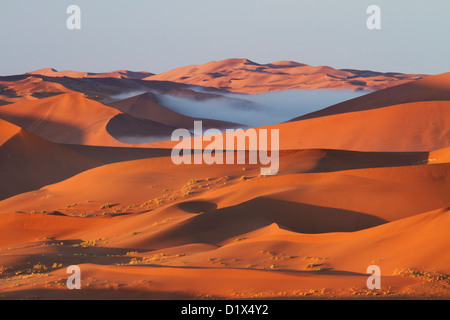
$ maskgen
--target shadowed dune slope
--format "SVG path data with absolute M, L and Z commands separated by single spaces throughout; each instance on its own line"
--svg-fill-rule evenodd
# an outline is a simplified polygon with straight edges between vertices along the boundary
M 241 125 L 224 121 L 200 118 L 195 118 L 180 114 L 169 109 L 159 103 L 157 95 L 149 92 L 122 100 L 113 102 L 108 104 L 110 106 L 137 118 L 149 120 L 157 122 L 173 128 L 185 128 L 189 130 L 193 128 L 194 121 L 198 120 L 202 121 L 203 129 L 214 128 L 233 128 Z M 198 94 L 192 91 L 191 93 L 194 97 L 201 96 L 201 93 Z
M 430 151 L 450 146 L 450 101 L 427 101 L 425 102 L 413 102 L 376 109 L 325 116 L 281 124 L 267 127 L 280 130 L 280 149 L 315 148 L 323 148 L 365 151 L 397 151 L 401 152 L 416 151 Z
M 410 75 L 398 73 L 384 73 L 351 69 L 339 70 L 326 66 L 319 66 L 315 67 L 291 61 L 280 61 L 267 64 L 259 64 L 247 59 L 227 59 L 225 60 L 208 62 L 202 65 L 192 65 L 179 68 L 145 78 L 147 80 L 156 80 L 173 81 L 181 83 L 206 86 L 224 89 L 235 92 L 254 93 L 294 89 L 343 89 L 358 90 L 362 89 L 371 90 L 378 90 L 421 78 L 425 75 Z
M 43 80 L 41 78 L 29 76 L 21 79 L 8 79 L 8 77 L 4 80 L 4 78 L 0 77 L 0 100 L 5 104 L 13 103 L 25 100 L 35 100 L 73 91 L 58 83 Z
M 0 120 L 0 174 L 2 178 L 0 180 L 0 200 L 14 195 L 39 188 L 68 178 L 76 174 L 91 168 L 101 165 L 101 163 L 64 147 L 48 141 L 5 121 Z
M 145 214 L 132 217 L 99 233 L 111 235 L 125 229 L 143 234 L 132 245 L 136 247 L 160 247 L 170 245 L 180 245 L 193 242 L 217 243 L 275 222 L 288 229 L 303 233 L 340 232 L 360 230 L 450 205 L 449 163 L 394 167 L 353 169 L 333 172 L 301 173 L 319 169 L 324 157 L 305 154 L 303 162 L 298 154 L 287 154 L 280 162 L 282 166 L 278 175 L 270 177 L 259 177 L 259 166 L 253 164 L 243 171 L 241 165 L 207 166 L 174 165 L 169 158 L 163 157 L 117 163 L 91 169 L 62 182 L 10 198 L 0 202 L 0 212 L 4 213 L 16 211 L 28 212 L 36 209 L 37 202 L 42 210 L 50 211 L 59 210 L 69 213 L 71 209 L 64 209 L 68 204 L 92 202 L 92 208 L 99 210 L 100 206 L 106 202 L 118 204 L 122 207 L 140 205 L 155 196 L 167 199 L 146 214 L 146 205 L 141 209 Z M 153 224 L 168 219 L 172 221 L 162 228 L 152 228 Z M 190 186 L 191 193 L 185 193 L 186 184 Z M 195 184 L 190 184 L 190 179 L 196 179 Z M 81 208 L 73 210 L 89 210 Z
M 410 82 L 393 87 L 381 90 L 334 105 L 305 115 L 292 119 L 291 121 L 301 120 L 315 118 L 337 114 L 381 108 L 388 106 L 413 102 L 430 101 L 446 101 L 450 100 L 450 72 L 431 76 L 415 81 Z
M 109 72 L 101 73 L 81 72 L 68 70 L 62 71 L 58 71 L 52 68 L 45 68 L 26 73 L 33 75 L 38 75 L 50 77 L 59 77 L 82 78 L 122 78 L 141 79 L 150 76 L 154 74 L 147 72 L 136 72 L 125 70 L 118 70 Z
M 106 107 L 100 103 L 84 98 L 81 94 L 75 93 L 70 93 L 40 100 L 21 102 L 14 104 L 0 107 L 0 117 L 52 142 L 61 143 L 79 144 L 106 145 L 114 144 L 115 139 L 105 131 L 106 126 L 110 119 L 121 113 L 113 108 Z
M 256 134 L 259 135 L 259 130 L 268 128 L 268 137 L 270 137 L 272 129 L 279 129 L 279 150 L 316 149 L 333 149 L 372 152 L 428 152 L 450 146 L 450 101 L 427 101 L 425 102 L 415 102 L 368 110 L 338 114 L 290 122 L 264 127 L 256 128 Z M 165 141 L 146 145 L 156 148 L 174 148 L 179 142 Z M 204 148 L 212 143 L 208 141 L 203 141 L 199 138 L 194 138 L 190 141 L 192 146 L 196 146 L 195 140 Z M 227 136 L 222 132 L 222 141 L 225 146 Z M 267 148 L 271 148 L 272 144 L 271 139 L 267 138 Z M 245 149 L 250 148 L 246 142 Z
M 68 144 L 76 144 L 100 146 L 128 146 L 157 139 L 168 139 L 175 128 L 154 121 L 136 118 L 131 115 L 89 99 L 78 93 L 69 93 L 54 97 L 32 101 L 20 102 L 0 107 L 0 117 L 52 142 Z

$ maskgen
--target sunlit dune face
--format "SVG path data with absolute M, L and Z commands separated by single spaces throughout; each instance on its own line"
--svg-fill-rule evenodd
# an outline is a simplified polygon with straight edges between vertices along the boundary
M 42 96 L 25 99 L 26 94 L 13 98 L 21 101 L 0 106 L 0 295 L 4 299 L 101 299 L 349 299 L 449 298 L 450 246 L 450 169 L 449 156 L 450 134 L 449 74 L 425 77 L 414 75 L 388 74 L 310 66 L 286 60 L 263 65 L 244 59 L 233 59 L 196 66 L 190 66 L 158 75 L 120 71 L 101 74 L 80 73 L 45 69 L 9 81 L 31 93 L 43 89 Z M 81 290 L 67 288 L 68 266 L 78 266 L 81 273 Z M 367 282 L 374 265 L 381 273 L 381 288 L 369 288 Z M 336 96 L 336 88 L 350 90 L 363 86 L 372 92 Z M 176 148 L 183 148 L 184 161 L 173 161 Z M 59 87 L 70 91 L 54 96 L 44 96 Z M 301 86 L 313 92 L 286 91 Z M 217 89 L 196 86 L 201 81 Z M 373 86 L 375 82 L 391 87 L 384 89 Z M 263 171 L 276 162 L 276 171 Z M 241 141 L 235 132 L 248 133 Z M 276 84 L 284 90 L 271 94 Z M 213 142 L 216 149 L 207 156 Z

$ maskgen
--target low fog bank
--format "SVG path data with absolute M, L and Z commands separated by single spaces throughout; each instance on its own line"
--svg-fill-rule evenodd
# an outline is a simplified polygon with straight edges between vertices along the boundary
M 142 89 L 144 90 L 139 90 L 127 91 L 114 95 L 110 96 L 109 98 L 104 100 L 103 103 L 109 103 L 118 101 L 133 97 L 144 93 L 151 92 L 151 90 L 147 89 L 146 90 Z
M 258 94 L 241 94 L 235 93 L 221 94 L 226 98 L 215 98 L 201 101 L 183 97 L 177 97 L 169 95 L 160 95 L 160 103 L 166 107 L 174 111 L 188 116 L 213 119 L 239 123 L 254 127 L 270 125 L 284 122 L 296 117 L 351 99 L 370 93 L 370 91 L 328 90 L 284 90 L 286 91 L 273 92 Z

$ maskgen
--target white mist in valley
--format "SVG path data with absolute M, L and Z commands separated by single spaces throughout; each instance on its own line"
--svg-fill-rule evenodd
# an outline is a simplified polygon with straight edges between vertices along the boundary
M 200 100 L 185 97 L 181 97 L 169 95 L 163 95 L 159 96 L 159 102 L 166 107 L 176 112 L 193 117 L 205 118 L 233 122 L 255 127 L 275 124 L 287 121 L 296 117 L 310 113 L 341 102 L 361 96 L 370 92 L 368 91 L 328 90 L 288 90 L 284 91 L 272 92 L 257 94 L 244 94 L 232 93 L 222 94 L 224 98 L 215 98 Z

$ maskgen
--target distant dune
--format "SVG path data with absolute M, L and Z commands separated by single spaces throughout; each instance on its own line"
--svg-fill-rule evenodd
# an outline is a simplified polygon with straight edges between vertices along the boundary
M 123 99 L 153 90 L 163 93 L 178 89 L 189 89 L 196 86 L 167 81 L 153 81 L 141 80 L 142 76 L 146 76 L 151 73 L 136 73 L 129 71 L 116 71 L 108 73 L 99 74 L 95 74 L 73 71 L 64 71 L 63 74 L 49 69 L 44 69 L 32 73 L 28 73 L 20 75 L 0 76 L 0 105 L 33 99 L 38 99 L 68 92 L 78 92 L 90 99 L 105 103 Z M 214 93 L 224 91 L 213 88 L 201 87 L 201 91 L 206 91 Z
M 398 73 L 386 73 L 347 69 L 339 70 L 326 66 L 315 67 L 291 61 L 281 61 L 265 64 L 259 64 L 247 59 L 228 59 L 220 61 L 214 61 L 200 65 L 194 65 L 179 68 L 145 78 L 147 80 L 156 80 L 173 81 L 187 84 L 207 86 L 224 89 L 234 92 L 251 93 L 257 93 L 293 89 L 322 89 L 377 90 L 382 89 L 425 77 L 425 75 L 410 75 Z
M 32 77 L 27 77 L 17 81 L 0 81 L 0 88 L 2 88 L 0 92 L 0 105 L 12 103 L 27 100 L 34 100 L 64 93 L 74 92 L 60 84 L 46 81 L 40 78 Z
M 445 73 L 414 82 L 382 90 L 347 101 L 292 120 L 285 123 L 264 127 L 263 129 L 278 129 L 280 136 L 280 150 L 303 149 L 338 149 L 359 151 L 392 152 L 425 152 L 448 147 L 450 143 L 450 73 Z M 170 148 L 174 146 L 173 142 L 168 141 L 154 144 L 154 146 Z M 204 142 L 203 147 L 210 143 Z
M 82 78 L 118 78 L 141 79 L 153 75 L 152 73 L 148 72 L 136 72 L 125 70 L 118 70 L 110 72 L 102 73 L 80 72 L 68 70 L 64 71 L 58 71 L 52 68 L 45 68 L 30 72 L 26 74 L 36 75 L 40 75 L 50 77 L 59 77 Z

